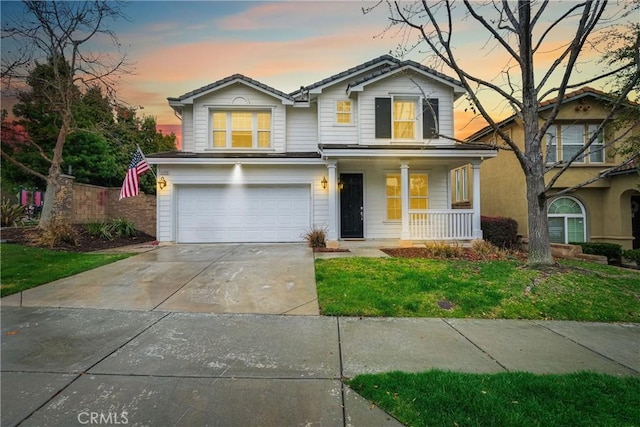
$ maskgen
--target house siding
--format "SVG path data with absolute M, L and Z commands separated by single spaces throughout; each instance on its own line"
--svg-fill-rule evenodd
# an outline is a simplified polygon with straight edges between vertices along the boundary
M 195 150 L 194 129 L 193 112 L 192 108 L 184 108 L 182 116 L 182 150 L 188 152 L 194 152 Z
M 311 107 L 305 108 L 295 108 L 291 107 L 287 108 L 286 151 L 293 152 L 314 152 L 318 151 L 318 130 L 316 106 L 312 105 Z
M 157 214 L 159 219 L 157 226 L 158 241 L 175 241 L 176 217 L 175 206 L 177 206 L 176 194 L 178 194 L 180 185 L 221 185 L 233 183 L 232 177 L 234 165 L 183 166 L 161 166 L 160 172 L 168 181 L 168 187 L 158 192 Z M 322 166 L 311 165 L 303 166 L 280 166 L 276 168 L 266 165 L 242 165 L 242 183 L 255 185 L 284 184 L 304 184 L 312 186 L 311 197 L 311 226 L 326 227 L 328 223 L 328 191 L 322 188 L 320 182 L 326 174 L 326 168 Z
M 272 108 L 272 149 L 276 152 L 285 152 L 286 145 L 285 134 L 286 109 L 278 99 L 240 83 L 236 83 L 226 87 L 222 88 L 212 93 L 206 94 L 194 100 L 193 108 L 194 114 L 194 126 L 195 152 L 201 152 L 212 150 L 209 132 L 210 128 L 210 107 L 239 107 Z
M 318 123 L 320 131 L 320 141 L 324 144 L 356 144 L 358 141 L 358 109 L 357 100 L 353 97 L 348 99 L 345 93 L 344 86 L 338 86 L 326 89 L 318 99 Z M 342 125 L 336 124 L 336 102 L 339 100 L 348 100 L 352 102 L 352 125 Z
M 375 139 L 375 97 L 388 97 L 392 95 L 412 95 L 421 96 L 421 89 L 428 98 L 437 98 L 439 102 L 439 133 L 447 135 L 453 135 L 453 93 L 451 89 L 440 83 L 415 75 L 411 78 L 405 75 L 395 75 L 382 81 L 371 84 L 359 96 L 361 144 L 367 145 L 376 144 L 387 144 L 389 139 Z M 450 144 L 449 140 L 439 139 L 430 139 L 424 140 L 433 145 L 442 144 Z

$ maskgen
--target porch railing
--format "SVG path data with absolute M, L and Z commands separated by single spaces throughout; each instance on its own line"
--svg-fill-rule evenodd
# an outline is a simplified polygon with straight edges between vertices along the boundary
M 409 227 L 412 240 L 469 240 L 473 239 L 473 231 L 472 226 L 473 210 L 454 209 L 452 210 L 409 210 Z

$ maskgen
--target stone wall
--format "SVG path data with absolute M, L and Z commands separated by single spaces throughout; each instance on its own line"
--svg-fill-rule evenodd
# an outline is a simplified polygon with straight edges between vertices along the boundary
M 74 223 L 78 224 L 113 220 L 119 218 L 124 218 L 132 221 L 138 230 L 152 236 L 156 236 L 156 199 L 154 195 L 141 194 L 137 196 L 119 200 L 120 188 L 109 188 L 86 184 L 74 183 L 73 177 L 65 176 L 64 185 L 71 190 L 66 192 L 67 197 L 65 201 L 67 212 L 64 216 Z

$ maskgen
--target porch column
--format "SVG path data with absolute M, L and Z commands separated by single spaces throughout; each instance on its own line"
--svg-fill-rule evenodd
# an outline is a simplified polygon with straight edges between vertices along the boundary
M 480 166 L 481 162 L 472 162 L 473 178 L 473 188 L 472 207 L 473 211 L 472 228 L 472 234 L 474 239 L 483 239 L 483 233 L 481 227 L 480 193 Z
M 412 246 L 409 224 L 409 196 L 410 192 L 409 173 L 409 165 L 405 163 L 400 166 L 401 174 L 401 210 L 402 214 L 401 216 L 402 226 L 401 231 L 400 246 Z
M 337 161 L 327 161 L 328 185 L 328 216 L 327 239 L 326 245 L 331 248 L 337 248 L 339 245 L 338 241 L 337 226 L 338 191 L 337 167 Z

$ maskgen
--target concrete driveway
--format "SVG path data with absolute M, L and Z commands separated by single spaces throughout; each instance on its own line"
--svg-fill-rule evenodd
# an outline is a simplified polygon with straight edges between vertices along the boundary
M 319 315 L 315 282 L 313 252 L 304 244 L 210 244 L 206 245 L 181 245 L 163 246 L 156 249 L 112 264 L 88 271 L 4 298 L 1 305 L 8 306 L 97 308 L 106 309 L 184 312 Z

